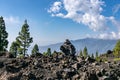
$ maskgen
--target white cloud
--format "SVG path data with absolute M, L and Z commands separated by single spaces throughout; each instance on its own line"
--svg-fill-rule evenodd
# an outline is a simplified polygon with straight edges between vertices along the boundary
M 63 3 L 59 2 L 54 2 L 54 3 L 48 11 L 48 12 L 52 13 L 51 12 L 55 13 L 59 12 L 60 8 L 61 10 L 61 4 Z
M 118 21 L 114 18 L 116 17 L 111 16 L 110 18 L 109 16 L 110 21 L 114 24 L 114 27 L 115 25 L 120 33 L 120 21 Z
M 102 15 L 95 15 L 97 16 L 93 15 L 89 14 L 90 13 L 85 13 L 82 18 L 82 23 L 88 26 L 90 26 L 88 27 L 94 31 L 101 30 L 99 31 L 103 30 L 106 30 L 107 29 L 106 26 L 106 18 Z
M 114 6 L 113 9 L 113 14 L 116 14 L 120 9 L 120 4 L 118 4 Z
M 63 0 L 60 2 L 61 1 L 57 2 L 59 1 L 53 3 L 53 4 L 48 11 L 50 13 L 51 13 L 52 16 L 56 16 L 59 17 L 72 19 L 74 21 L 78 23 L 82 23 L 87 26 L 91 29 L 95 31 L 100 30 L 105 30 L 106 28 L 106 17 L 102 15 L 101 14 L 101 13 L 103 9 L 102 10 L 102 5 L 104 5 L 104 2 L 100 0 Z M 66 14 L 61 12 L 61 9 L 63 9 L 67 12 Z
M 98 34 L 90 35 L 92 34 L 87 34 L 86 37 L 91 38 L 106 39 L 112 39 L 110 40 L 115 39 L 120 39 L 120 32 L 116 32 L 112 31 L 110 32 L 103 32 Z
M 113 32 L 99 34 L 98 37 L 98 38 L 103 39 L 119 39 L 120 37 L 120 33 L 118 33 L 111 31 Z
M 17 25 L 15 24 L 20 24 L 21 23 L 19 17 L 15 17 L 12 16 L 8 17 L 4 17 L 5 22 L 8 26 Z
M 105 2 L 101 0 L 62 0 L 58 1 L 53 3 L 53 4 L 48 11 L 52 16 L 56 17 L 67 18 L 72 20 L 76 22 L 81 24 L 81 23 L 87 26 L 92 30 L 97 32 L 98 30 L 100 33 L 101 34 L 97 35 L 97 38 L 112 39 L 116 39 L 120 38 L 119 35 L 120 37 L 120 22 L 116 20 L 114 16 L 107 17 L 101 14 L 103 10 L 103 6 L 105 5 Z M 110 22 L 114 25 L 117 26 L 118 32 L 113 32 L 113 31 L 111 32 L 109 28 L 111 28 L 106 24 L 109 22 Z M 120 8 L 120 4 L 118 5 L 114 8 L 114 12 L 117 13 Z

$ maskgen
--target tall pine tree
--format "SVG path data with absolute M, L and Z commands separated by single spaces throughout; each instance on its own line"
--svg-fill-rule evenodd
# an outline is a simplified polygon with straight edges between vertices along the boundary
M 88 55 L 87 47 L 85 47 L 83 51 L 83 54 L 85 58 L 89 56 Z
M 94 59 L 94 54 L 92 52 L 91 58 Z
M 48 48 L 47 51 L 48 56 L 51 56 L 51 48 Z
M 20 32 L 19 31 L 19 35 L 16 39 L 16 40 L 19 44 L 20 45 L 20 49 L 18 50 L 22 51 L 22 53 L 25 57 L 26 52 L 27 54 L 28 47 L 31 45 L 29 44 L 33 42 L 33 38 L 31 36 L 30 38 L 29 25 L 27 24 L 27 20 L 25 20 L 25 21 Z
M 80 52 L 79 56 L 82 57 L 83 57 L 83 54 L 81 49 Z
M 8 33 L 6 31 L 5 23 L 2 16 L 0 18 L 0 51 L 6 51 L 6 49 L 8 46 L 8 39 L 7 41 Z
M 11 44 L 9 52 L 12 54 L 13 54 L 14 57 L 17 57 L 18 52 L 19 44 L 16 43 L 18 42 L 12 42 L 12 44 Z
M 96 51 L 96 58 L 100 57 L 99 56 L 98 51 Z
M 33 50 L 32 49 L 32 54 L 36 54 L 39 53 L 39 49 L 37 44 L 35 44 Z

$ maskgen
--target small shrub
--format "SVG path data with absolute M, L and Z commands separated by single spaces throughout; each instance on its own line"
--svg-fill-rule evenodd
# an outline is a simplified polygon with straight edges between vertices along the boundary
M 114 61 L 120 61 L 120 58 L 114 58 Z
M 16 57 L 19 58 L 24 58 L 24 54 L 20 54 Z

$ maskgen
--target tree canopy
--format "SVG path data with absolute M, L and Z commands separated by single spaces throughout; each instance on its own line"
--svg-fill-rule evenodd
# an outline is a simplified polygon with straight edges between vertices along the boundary
M 51 48 L 48 48 L 47 52 L 48 56 L 51 56 Z
M 14 57 L 17 57 L 18 52 L 19 44 L 15 43 L 17 42 L 12 42 L 11 47 L 10 45 L 10 50 L 9 50 L 11 54 L 13 54 Z
M 29 25 L 27 24 L 27 20 L 25 20 L 25 21 L 20 32 L 19 31 L 19 35 L 16 39 L 16 40 L 19 44 L 20 45 L 20 49 L 18 50 L 22 51 L 22 52 L 25 57 L 26 52 L 27 54 L 28 47 L 31 45 L 29 44 L 33 42 L 33 38 L 31 36 L 30 38 Z
M 3 19 L 2 15 L 0 18 L 0 51 L 6 51 L 6 49 L 8 46 L 8 39 L 7 41 L 8 33 L 6 32 L 5 21 Z
M 39 53 L 39 49 L 37 44 L 35 44 L 32 50 L 32 54 L 34 54 Z
M 91 58 L 94 59 L 94 54 L 92 52 Z
M 113 54 L 117 57 L 120 56 L 120 40 L 118 40 L 113 50 Z
M 87 47 L 85 47 L 83 51 L 83 56 L 86 58 L 88 55 Z
M 100 57 L 99 56 L 98 51 L 96 51 L 96 58 Z
M 81 49 L 80 52 L 79 56 L 82 57 L 83 57 L 83 54 Z

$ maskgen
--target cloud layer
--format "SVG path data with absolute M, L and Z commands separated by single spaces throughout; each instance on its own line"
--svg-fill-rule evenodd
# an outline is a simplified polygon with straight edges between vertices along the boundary
M 7 25 L 10 26 L 16 25 L 21 23 L 19 17 L 16 17 L 10 16 L 8 17 L 4 17 L 4 19 Z
M 59 0 L 61 1 L 57 1 L 53 3 L 53 6 L 52 4 L 48 11 L 51 15 L 51 16 L 65 18 L 71 19 L 76 22 L 79 23 L 81 23 L 89 27 L 91 30 L 96 31 L 105 31 L 103 32 L 105 33 L 100 34 L 99 37 L 102 38 L 106 37 L 113 38 L 117 38 L 118 33 L 112 32 L 114 31 L 107 33 L 109 32 L 105 32 L 107 30 L 108 30 L 109 26 L 108 28 L 107 22 L 109 21 L 112 22 L 115 26 L 119 26 L 119 22 L 117 22 L 113 16 L 107 17 L 101 14 L 103 10 L 103 8 L 102 8 L 105 4 L 106 3 L 101 0 Z M 116 12 L 118 10 L 117 8 Z
M 118 4 L 114 6 L 113 9 L 113 13 L 116 14 L 120 9 L 120 4 Z

